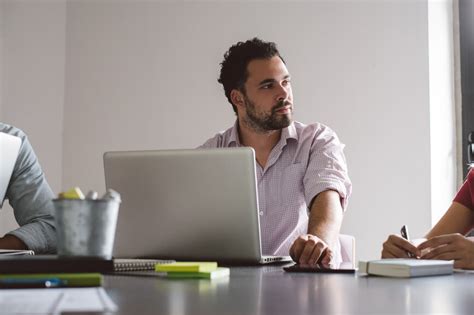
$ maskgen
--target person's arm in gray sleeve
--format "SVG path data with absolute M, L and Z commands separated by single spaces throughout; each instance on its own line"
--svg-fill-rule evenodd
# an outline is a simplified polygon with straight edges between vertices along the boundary
M 13 209 L 16 220 L 20 226 L 18 229 L 10 232 L 4 237 L 0 239 L 0 249 L 4 243 L 7 247 L 9 242 L 11 243 L 15 237 L 22 241 L 28 249 L 35 251 L 35 253 L 56 253 L 56 236 L 53 212 L 54 212 L 52 200 L 54 196 L 42 170 L 35 154 L 26 136 L 20 132 L 19 135 L 22 139 L 22 144 L 9 185 L 6 196 Z

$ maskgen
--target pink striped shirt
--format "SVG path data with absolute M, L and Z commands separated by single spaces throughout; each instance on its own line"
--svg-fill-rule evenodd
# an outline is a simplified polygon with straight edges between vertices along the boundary
M 289 255 L 289 250 L 296 237 L 307 233 L 308 223 L 308 207 L 315 196 L 326 190 L 334 190 L 340 193 L 342 208 L 346 208 L 352 185 L 348 176 L 345 158 L 343 151 L 344 146 L 339 140 L 336 134 L 328 127 L 318 123 L 307 125 L 295 121 L 288 127 L 283 129 L 280 140 L 272 150 L 264 169 L 257 163 L 257 176 L 262 242 L 262 254 L 267 255 Z M 236 147 L 241 146 L 238 134 L 238 121 L 234 126 L 218 134 L 204 143 L 200 148 Z

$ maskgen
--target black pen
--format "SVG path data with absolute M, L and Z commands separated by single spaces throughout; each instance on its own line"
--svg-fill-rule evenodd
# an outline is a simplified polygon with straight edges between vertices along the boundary
M 407 225 L 403 225 L 400 231 L 401 235 L 405 240 L 410 241 Z M 412 253 L 407 251 L 407 254 L 409 258 L 413 258 L 415 257 Z

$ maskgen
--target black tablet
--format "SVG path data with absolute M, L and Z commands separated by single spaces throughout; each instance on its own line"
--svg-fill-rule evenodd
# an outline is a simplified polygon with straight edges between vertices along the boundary
M 335 273 L 354 274 L 357 270 L 351 267 L 353 266 L 340 266 L 340 268 L 325 268 L 318 265 L 313 267 L 307 266 L 301 266 L 297 264 L 291 266 L 282 268 L 287 272 L 294 272 L 315 273 Z

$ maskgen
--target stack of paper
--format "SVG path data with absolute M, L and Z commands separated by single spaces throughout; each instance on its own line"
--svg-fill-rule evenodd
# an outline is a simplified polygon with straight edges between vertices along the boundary
M 209 279 L 213 279 L 225 277 L 229 277 L 230 273 L 229 268 L 219 267 L 216 262 L 176 262 L 168 264 L 160 264 L 155 266 L 155 271 L 164 273 L 167 277 L 172 278 L 192 278 Z

